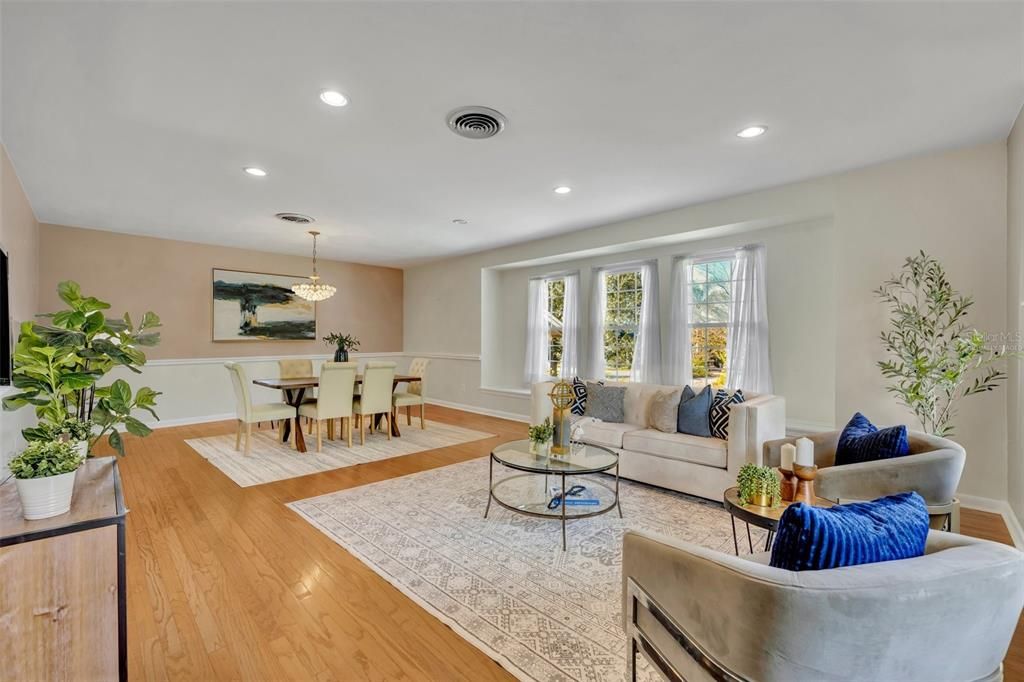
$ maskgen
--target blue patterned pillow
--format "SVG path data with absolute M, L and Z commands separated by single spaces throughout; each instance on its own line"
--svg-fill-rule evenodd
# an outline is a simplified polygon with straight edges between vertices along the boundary
M 789 506 L 782 515 L 770 560 L 770 566 L 793 571 L 819 570 L 923 556 L 929 527 L 929 514 L 923 498 L 915 492 L 906 492 L 868 502 L 840 505 L 830 508 L 813 507 L 800 502 Z
M 715 393 L 710 412 L 710 430 L 713 437 L 728 440 L 730 410 L 732 405 L 744 402 L 744 397 L 742 391 L 738 390 L 731 395 L 724 389 L 720 389 Z
M 841 433 L 836 450 L 835 465 L 852 464 L 904 456 L 909 454 L 909 446 L 906 426 L 896 426 L 879 430 L 862 414 L 857 412 L 851 419 Z
M 586 383 L 580 377 L 576 376 L 572 379 L 573 400 L 569 407 L 572 414 L 581 416 L 584 415 L 587 401 L 587 390 Z M 597 385 L 603 385 L 604 381 L 597 381 Z

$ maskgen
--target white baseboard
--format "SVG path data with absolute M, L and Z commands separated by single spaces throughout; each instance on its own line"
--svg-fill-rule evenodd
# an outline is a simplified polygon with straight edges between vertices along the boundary
M 1024 550 L 1024 528 L 1007 501 L 958 493 L 957 496 L 961 503 L 962 507 L 998 514 L 1002 517 L 1014 544 L 1019 549 Z
M 821 422 L 787 419 L 786 426 L 787 435 L 792 436 L 797 436 L 832 431 L 837 429 L 831 424 Z
M 237 419 L 236 414 L 233 412 L 229 413 L 201 416 L 191 417 L 156 421 L 154 420 L 147 421 L 143 420 L 146 425 L 153 429 L 167 428 L 181 426 L 229 420 L 233 421 Z
M 509 412 L 442 400 L 431 398 L 426 398 L 426 403 L 458 410 L 506 419 L 519 422 L 529 423 L 529 416 Z

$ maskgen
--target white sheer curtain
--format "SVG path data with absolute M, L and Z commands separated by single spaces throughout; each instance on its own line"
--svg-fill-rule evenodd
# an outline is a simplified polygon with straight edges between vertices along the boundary
M 542 380 L 547 374 L 549 332 L 547 283 L 544 278 L 534 278 L 529 280 L 528 289 L 527 333 L 524 378 L 524 384 L 529 385 Z
M 588 350 L 585 368 L 588 378 L 597 379 L 603 379 L 605 375 L 604 332 L 607 291 L 607 285 L 605 279 L 605 270 L 601 268 L 595 268 L 592 272 L 592 278 L 588 332 Z
M 573 272 L 564 276 L 564 296 L 562 349 L 562 365 L 561 374 L 562 378 L 571 378 L 577 375 L 579 371 L 579 335 L 580 277 L 579 272 Z
M 673 264 L 670 297 L 670 323 L 665 382 L 675 385 L 683 386 L 692 384 L 692 357 L 690 320 L 692 297 L 691 267 L 695 261 L 691 258 L 679 258 Z
M 764 245 L 742 247 L 737 251 L 734 269 L 734 280 L 727 341 L 727 359 L 728 365 L 727 388 L 770 394 L 773 390 L 769 356 L 769 332 L 766 295 L 766 254 Z
M 661 357 L 659 287 L 658 269 L 656 261 L 648 261 L 639 266 L 641 281 L 641 304 L 631 369 L 631 380 L 635 382 L 648 383 L 661 383 Z

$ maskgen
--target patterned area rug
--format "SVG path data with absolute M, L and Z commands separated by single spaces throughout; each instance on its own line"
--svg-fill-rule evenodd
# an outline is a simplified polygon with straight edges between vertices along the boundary
M 365 445 L 359 445 L 358 434 L 354 434 L 353 448 L 348 448 L 346 441 L 323 439 L 323 452 L 316 452 L 315 436 L 306 435 L 307 453 L 299 453 L 292 446 L 278 442 L 275 430 L 254 431 L 251 455 L 247 456 L 235 449 L 235 435 L 227 435 L 187 440 L 186 443 L 241 487 L 257 485 L 390 458 L 493 437 L 494 435 L 433 421 L 423 430 L 416 424 L 402 427 L 402 436 L 389 440 L 381 433 L 367 434 Z
M 733 549 L 730 518 L 720 505 L 634 483 L 622 482 L 622 520 L 614 511 L 600 516 L 568 522 L 568 551 L 562 551 L 560 522 L 525 516 L 492 504 L 488 519 L 483 518 L 487 500 L 488 460 L 484 458 L 299 501 L 287 505 L 367 565 L 522 680 L 620 682 L 626 671 L 626 650 L 621 621 L 621 537 L 628 528 L 653 531 L 731 553 Z M 645 681 L 660 679 L 643 665 L 638 676 Z M 495 465 L 495 481 L 508 474 Z M 545 484 L 541 476 L 533 476 L 542 492 Z M 763 533 L 755 529 L 754 541 L 763 541 Z M 585 477 L 572 482 L 587 484 Z

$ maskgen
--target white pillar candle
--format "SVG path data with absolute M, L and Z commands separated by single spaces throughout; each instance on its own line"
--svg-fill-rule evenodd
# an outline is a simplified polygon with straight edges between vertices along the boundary
M 788 443 L 781 445 L 781 466 L 780 468 L 786 471 L 792 471 L 796 455 L 796 449 L 795 445 Z
M 795 464 L 802 466 L 814 466 L 814 446 L 812 441 L 804 437 L 796 439 L 796 451 Z

